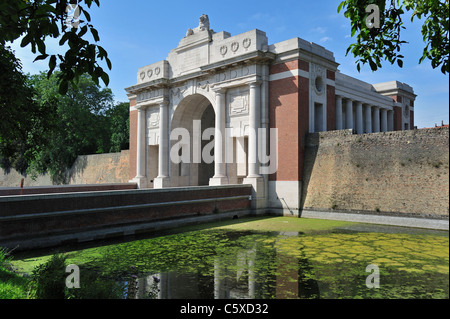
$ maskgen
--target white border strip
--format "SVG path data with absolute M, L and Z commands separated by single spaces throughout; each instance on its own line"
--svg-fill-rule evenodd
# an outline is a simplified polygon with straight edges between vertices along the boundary
M 295 76 L 299 76 L 304 77 L 309 79 L 309 72 L 303 70 L 297 69 L 293 69 L 295 70 L 291 70 L 283 72 L 270 75 L 269 80 L 270 81 L 274 81 L 291 77 Z

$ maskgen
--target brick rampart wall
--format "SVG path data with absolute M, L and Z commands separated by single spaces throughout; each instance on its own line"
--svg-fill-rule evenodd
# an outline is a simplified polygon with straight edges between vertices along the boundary
M 46 238 L 47 242 L 39 245 L 47 245 L 51 240 L 47 238 L 58 236 L 65 238 L 77 238 L 78 234 L 89 232 L 97 232 L 96 236 L 108 229 L 114 228 L 118 232 L 123 232 L 125 227 L 141 227 L 146 223 L 230 212 L 249 211 L 250 205 L 251 185 L 234 185 L 232 186 L 200 187 L 133 190 L 36 195 L 0 197 L 0 247 L 8 247 L 23 246 L 25 242 Z
M 439 129 L 440 128 L 356 135 L 347 130 L 309 134 L 307 140 L 302 197 L 302 209 L 360 211 L 380 213 L 410 214 L 418 216 L 441 217 L 448 218 L 449 210 L 449 128 Z

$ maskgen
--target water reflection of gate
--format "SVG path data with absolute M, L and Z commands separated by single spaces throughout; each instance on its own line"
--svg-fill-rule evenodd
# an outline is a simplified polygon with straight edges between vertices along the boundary
M 320 295 L 318 282 L 310 277 L 314 271 L 313 267 L 301 251 L 291 255 L 282 253 L 274 246 L 269 248 L 259 243 L 254 243 L 252 247 L 240 250 L 231 255 L 221 256 L 216 256 L 209 275 L 202 274 L 200 271 L 194 272 L 170 271 L 139 278 L 135 281 L 137 285 L 135 298 L 182 299 L 255 299 L 275 298 L 279 299 L 302 298 L 318 298 Z M 296 234 L 287 234 L 291 236 Z

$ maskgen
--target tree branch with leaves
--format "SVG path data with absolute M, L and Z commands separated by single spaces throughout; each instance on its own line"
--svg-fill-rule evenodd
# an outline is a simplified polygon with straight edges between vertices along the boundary
M 344 0 L 338 6 L 338 12 L 343 11 L 346 18 L 350 19 L 352 37 L 356 36 L 356 42 L 351 44 L 347 50 L 347 55 L 351 52 L 357 60 L 356 65 L 359 72 L 362 65 L 369 64 L 370 68 L 374 71 L 382 67 L 382 62 L 386 60 L 392 64 L 397 63 L 398 67 L 403 67 L 403 61 L 404 57 L 401 53 L 402 46 L 408 42 L 401 39 L 401 31 L 405 28 L 403 20 L 407 12 L 411 12 L 411 22 L 417 19 L 423 22 L 421 30 L 423 40 L 425 45 L 421 56 L 418 62 L 419 64 L 426 60 L 430 60 L 432 67 L 436 68 L 440 67 L 441 72 L 445 74 L 449 73 L 449 0 L 392 0 L 388 1 L 380 0 Z M 379 20 L 376 26 L 370 18 L 374 10 L 368 10 L 369 5 L 375 5 L 379 14 L 375 15 Z
M 12 42 L 22 37 L 21 43 L 22 47 L 30 46 L 33 53 L 39 53 L 35 60 L 48 60 L 49 69 L 48 78 L 52 74 L 56 67 L 59 66 L 59 91 L 62 95 L 67 91 L 69 82 L 76 82 L 82 74 L 89 74 L 97 85 L 100 78 L 106 86 L 110 83 L 108 75 L 99 64 L 102 59 L 106 62 L 108 69 L 112 68 L 111 62 L 105 49 L 96 43 L 100 41 L 98 32 L 91 23 L 91 17 L 87 10 L 94 4 L 100 6 L 99 0 L 9 0 L 0 2 L 0 46 L 6 46 L 8 42 Z M 47 53 L 45 41 L 47 37 L 58 39 L 61 46 L 67 43 L 68 47 L 65 53 L 51 54 Z M 95 43 L 91 43 L 85 39 L 88 32 L 92 35 Z M 71 8 L 75 8 L 79 17 L 70 17 Z M 76 24 L 69 22 L 74 18 L 78 19 Z

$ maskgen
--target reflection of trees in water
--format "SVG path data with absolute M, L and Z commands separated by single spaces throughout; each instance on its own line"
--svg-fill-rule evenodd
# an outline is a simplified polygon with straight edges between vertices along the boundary
M 306 257 L 302 257 L 298 259 L 298 297 L 301 298 L 311 299 L 320 298 L 320 294 L 319 287 L 317 280 L 310 277 L 313 275 L 314 270 L 309 261 Z M 301 255 L 305 255 L 302 251 Z M 300 249 L 303 250 L 303 248 Z
M 205 299 L 218 298 L 276 298 L 280 299 L 297 298 L 408 298 L 412 296 L 416 298 L 435 296 L 448 299 L 448 250 L 444 251 L 442 247 L 448 246 L 448 238 L 399 234 L 369 233 L 343 233 L 305 235 L 294 233 L 277 234 L 225 231 L 206 231 L 153 239 L 152 244 L 144 243 L 123 246 L 114 249 L 114 253 L 103 256 L 102 261 L 111 265 L 112 261 L 111 257 L 125 264 L 125 256 L 130 256 L 126 263 L 135 263 L 139 269 L 139 274 L 153 274 L 139 277 L 136 296 L 140 298 L 201 298 Z M 380 265 L 382 285 L 380 289 L 368 289 L 364 283 L 368 274 L 364 271 L 369 263 L 376 263 Z M 151 275 L 155 275 L 162 281 L 155 285 Z M 121 265 L 115 265 L 113 269 L 126 269 Z M 418 251 L 417 247 L 426 252 Z
M 306 257 L 299 257 L 286 256 L 277 251 L 274 245 L 266 245 L 245 236 L 238 238 L 233 234 L 234 238 L 239 241 L 236 245 L 225 247 L 216 255 L 208 266 L 196 271 L 184 271 L 180 269 L 143 277 L 136 280 L 135 296 L 139 298 L 156 298 L 169 299 L 186 298 L 193 299 L 197 298 L 206 299 L 248 299 L 279 298 L 316 298 L 320 296 L 318 283 L 311 275 L 313 269 Z M 134 289 L 133 283 L 128 286 Z M 158 283 L 153 279 L 158 277 Z M 134 290 L 129 290 L 130 295 Z

